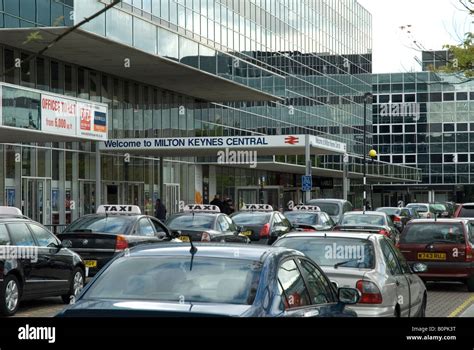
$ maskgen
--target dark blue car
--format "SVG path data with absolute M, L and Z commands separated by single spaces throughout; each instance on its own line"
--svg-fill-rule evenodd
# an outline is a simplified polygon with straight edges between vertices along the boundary
M 348 317 L 356 316 L 355 312 L 345 308 L 345 304 L 355 304 L 359 299 L 359 292 L 354 289 L 341 288 L 337 291 L 319 267 L 312 261 L 299 252 L 291 249 L 262 246 L 208 244 L 167 244 L 140 246 L 125 252 L 109 263 L 85 288 L 74 304 L 68 306 L 58 316 L 63 317 L 86 316 L 124 317 L 129 316 L 234 316 L 244 317 L 281 316 L 306 317 Z

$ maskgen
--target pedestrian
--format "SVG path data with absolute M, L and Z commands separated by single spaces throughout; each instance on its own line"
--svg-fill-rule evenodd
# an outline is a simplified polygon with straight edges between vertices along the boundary
M 216 194 L 214 198 L 210 203 L 212 205 L 217 205 L 215 206 L 219 207 L 220 211 L 223 212 L 224 206 L 223 208 L 223 203 L 220 199 L 220 194 Z
M 155 210 L 155 217 L 161 221 L 163 222 L 166 220 L 166 216 L 167 212 L 166 208 L 161 201 L 161 199 L 157 199 L 156 201 Z
M 228 215 L 232 214 L 234 211 L 232 200 L 230 198 L 226 198 L 223 203 L 223 208 L 222 212 Z

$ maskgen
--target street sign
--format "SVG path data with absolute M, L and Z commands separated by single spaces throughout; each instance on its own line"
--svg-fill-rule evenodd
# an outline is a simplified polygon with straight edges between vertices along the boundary
M 311 191 L 313 186 L 312 183 L 312 176 L 302 176 L 302 191 L 305 192 L 309 192 Z

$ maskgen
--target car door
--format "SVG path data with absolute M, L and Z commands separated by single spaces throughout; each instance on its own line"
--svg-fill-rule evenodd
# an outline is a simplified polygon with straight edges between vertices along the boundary
M 390 247 L 394 252 L 397 258 L 402 272 L 407 280 L 409 288 L 410 296 L 409 304 L 410 312 L 410 316 L 412 317 L 417 314 L 422 304 L 425 291 L 424 285 L 420 278 L 415 274 L 412 271 L 408 263 L 403 255 L 395 245 L 389 239 L 387 241 Z
M 24 277 L 23 296 L 26 298 L 33 296 L 37 296 L 48 295 L 51 290 L 51 287 L 48 283 L 47 270 L 48 272 L 48 261 L 46 256 L 40 252 L 31 232 L 25 222 L 18 222 L 14 223 L 9 223 L 6 225 L 11 239 L 11 245 L 14 246 L 17 252 L 17 259 L 19 268 L 23 270 Z M 27 256 L 27 252 L 31 252 L 34 254 Z
M 383 254 L 388 276 L 383 287 L 384 292 L 382 292 L 383 298 L 387 298 L 390 308 L 399 305 L 400 311 L 400 316 L 404 317 L 408 317 L 410 312 L 410 301 L 411 297 L 410 292 L 410 287 L 407 279 L 402 271 L 396 255 L 392 249 L 390 244 L 390 240 L 384 237 L 380 241 L 381 250 Z
M 289 258 L 283 261 L 278 268 L 277 273 L 277 296 L 279 299 L 278 308 L 283 316 L 288 317 L 302 317 L 319 316 L 318 308 L 313 306 L 303 277 L 294 259 Z
M 158 220 L 152 217 L 150 217 L 148 218 L 154 227 L 155 228 L 156 236 L 160 241 L 163 240 L 164 240 L 170 237 L 170 233 L 169 231 L 164 224 L 163 224 Z
M 30 223 L 27 226 L 29 227 L 38 246 L 38 253 L 45 259 L 44 274 L 48 281 L 48 290 L 57 295 L 60 290 L 65 292 L 69 290 L 70 280 L 72 276 L 73 266 L 72 257 L 68 250 L 63 248 L 59 249 L 60 242 L 54 235 L 38 224 Z
M 307 259 L 303 258 L 297 258 L 296 260 L 305 280 L 311 300 L 311 304 L 314 305 L 313 312 L 315 317 L 317 312 L 319 317 L 339 317 L 344 316 L 344 308 L 339 304 L 337 296 L 332 285 L 323 272 L 313 263 Z
M 141 244 L 154 243 L 159 241 L 155 227 L 151 221 L 146 217 L 141 217 L 137 222 L 135 228 L 135 233 L 129 240 L 130 247 L 131 246 L 137 245 Z

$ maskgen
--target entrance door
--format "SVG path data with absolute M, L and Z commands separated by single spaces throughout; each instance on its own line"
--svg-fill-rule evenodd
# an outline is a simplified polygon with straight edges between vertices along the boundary
M 80 211 L 79 216 L 87 215 L 88 214 L 92 214 L 96 212 L 95 195 L 95 182 L 81 181 L 80 180 L 79 197 L 80 207 Z
M 114 184 L 108 184 L 104 187 L 106 187 L 104 201 L 105 204 L 119 204 L 119 194 L 118 185 Z
M 35 221 L 45 224 L 50 224 L 51 220 L 51 205 L 50 201 L 51 193 L 50 195 L 51 187 L 50 180 L 33 178 L 23 178 L 22 191 L 22 213 Z
M 178 184 L 164 184 L 165 194 L 164 202 L 163 202 L 167 210 L 167 214 L 168 216 L 173 214 L 179 212 L 180 190 L 180 185 Z
M 237 193 L 237 201 L 239 210 L 244 204 L 252 204 L 257 203 L 270 204 L 277 211 L 283 204 L 283 195 L 280 199 L 280 193 L 282 193 L 282 188 L 275 186 L 267 186 L 262 189 L 259 187 L 242 187 L 236 189 Z

